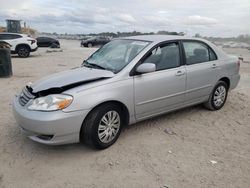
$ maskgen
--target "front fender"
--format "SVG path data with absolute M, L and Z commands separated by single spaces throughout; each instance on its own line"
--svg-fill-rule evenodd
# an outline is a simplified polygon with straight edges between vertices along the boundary
M 85 90 L 71 91 L 71 90 L 63 92 L 65 93 L 73 96 L 74 97 L 73 101 L 71 105 L 62 111 L 68 112 L 82 110 L 90 110 L 102 103 L 110 101 L 117 101 L 122 103 L 126 106 L 128 110 L 130 115 L 134 116 L 134 99 L 133 82 L 133 78 L 123 80 L 105 84 L 95 87 L 90 88 Z

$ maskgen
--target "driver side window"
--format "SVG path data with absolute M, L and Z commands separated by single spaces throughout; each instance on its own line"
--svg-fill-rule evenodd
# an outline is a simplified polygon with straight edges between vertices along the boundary
M 149 53 L 143 63 L 152 63 L 156 65 L 156 71 L 163 70 L 180 66 L 180 56 L 178 43 L 174 42 L 175 43 L 170 43 L 162 45 L 159 46 L 155 48 L 150 52 Z

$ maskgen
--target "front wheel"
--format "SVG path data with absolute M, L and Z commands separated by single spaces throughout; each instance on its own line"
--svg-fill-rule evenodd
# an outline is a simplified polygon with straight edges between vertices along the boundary
M 30 51 L 29 47 L 25 46 L 20 46 L 19 48 L 18 46 L 17 54 L 18 52 L 18 56 L 24 58 L 29 57 L 30 53 Z
M 104 149 L 110 146 L 115 143 L 118 138 L 120 134 L 123 123 L 121 116 L 121 109 L 116 105 L 111 103 L 107 103 L 107 104 L 102 105 L 93 110 L 86 118 L 82 126 L 80 134 L 81 141 L 88 144 L 93 146 L 98 149 Z
M 219 81 L 214 88 L 211 94 L 210 95 L 209 100 L 204 104 L 206 108 L 213 111 L 221 109 L 224 105 L 226 101 L 228 93 L 228 88 L 227 84 L 223 81 Z

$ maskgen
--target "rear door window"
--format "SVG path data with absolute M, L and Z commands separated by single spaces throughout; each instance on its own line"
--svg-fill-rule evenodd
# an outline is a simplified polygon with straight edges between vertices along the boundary
M 204 43 L 196 41 L 184 41 L 183 44 L 185 52 L 186 62 L 187 65 L 190 65 L 205 62 L 217 60 L 217 56 L 213 50 L 207 45 Z
M 217 60 L 217 57 L 213 50 L 210 48 L 209 49 L 209 60 L 212 61 Z
M 37 38 L 38 41 L 41 42 L 45 42 L 45 37 L 41 37 Z
M 11 39 L 17 39 L 23 37 L 21 36 L 16 34 L 12 34 L 14 35 L 11 35 Z

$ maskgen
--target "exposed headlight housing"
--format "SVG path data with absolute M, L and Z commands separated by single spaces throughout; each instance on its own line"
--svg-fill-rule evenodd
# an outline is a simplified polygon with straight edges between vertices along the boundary
M 73 99 L 73 97 L 69 95 L 59 94 L 52 94 L 54 95 L 49 95 L 44 97 L 40 97 L 33 100 L 29 103 L 28 108 L 29 110 L 42 111 L 50 111 L 61 110 L 67 107 L 72 103 Z

